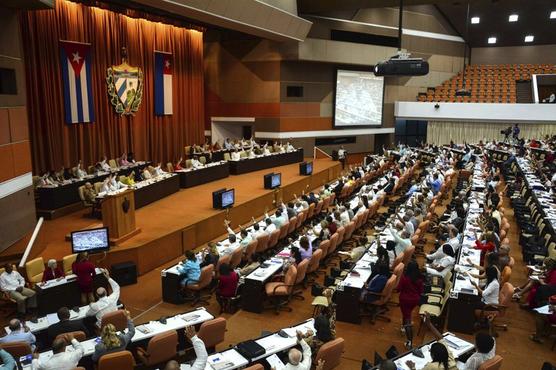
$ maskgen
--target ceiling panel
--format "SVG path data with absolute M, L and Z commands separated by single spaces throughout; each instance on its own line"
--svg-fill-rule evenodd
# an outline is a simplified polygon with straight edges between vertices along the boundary
M 549 19 L 550 12 L 556 10 L 556 1 L 550 0 L 530 0 L 524 1 L 511 0 L 491 1 L 470 2 L 470 17 L 480 17 L 480 24 L 469 24 L 467 36 L 466 35 L 466 16 L 467 6 L 465 1 L 460 1 L 456 4 L 437 4 L 438 9 L 444 14 L 462 36 L 469 42 L 472 47 L 500 46 L 519 46 L 539 44 L 556 44 L 556 19 Z M 534 35 L 534 43 L 524 43 L 525 35 Z M 509 22 L 508 19 L 510 14 L 517 14 L 519 17 L 517 22 Z M 493 45 L 487 43 L 488 37 L 497 37 L 497 43 Z

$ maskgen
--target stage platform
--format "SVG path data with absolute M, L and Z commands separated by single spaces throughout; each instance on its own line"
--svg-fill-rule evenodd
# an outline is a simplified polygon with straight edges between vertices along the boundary
M 142 232 L 118 246 L 112 248 L 105 256 L 97 255 L 92 258 L 99 266 L 108 267 L 116 263 L 130 261 L 136 263 L 140 276 L 177 257 L 187 251 L 225 234 L 224 221 L 227 215 L 233 228 L 249 222 L 251 217 L 261 215 L 266 208 L 270 210 L 275 208 L 276 201 L 293 199 L 293 194 L 300 195 L 303 190 L 310 191 L 337 177 L 342 169 L 339 162 L 328 159 L 315 159 L 312 176 L 300 176 L 298 163 L 230 177 L 180 191 L 144 207 L 136 211 L 136 223 Z M 65 236 L 72 231 L 88 228 L 101 222 L 87 216 L 87 211 L 83 210 L 53 220 L 45 221 L 42 229 L 28 260 L 40 256 L 46 261 L 51 258 L 61 261 L 64 255 L 71 254 L 70 242 L 65 241 Z M 228 210 L 212 210 L 212 191 L 225 187 L 235 189 L 235 206 Z M 282 187 L 275 190 L 266 190 L 263 186 L 263 175 L 270 172 L 282 172 Z M 19 243 L 1 252 L 0 257 L 18 254 L 13 248 L 21 248 L 23 243 Z

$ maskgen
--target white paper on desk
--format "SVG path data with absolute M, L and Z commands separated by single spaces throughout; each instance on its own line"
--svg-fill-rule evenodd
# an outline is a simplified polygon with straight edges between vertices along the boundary
M 147 325 L 149 324 L 143 324 L 143 325 L 136 327 L 136 330 L 140 332 L 145 335 L 150 333 L 154 330 L 152 328 Z
M 276 354 L 274 354 L 266 358 L 266 360 L 270 366 L 270 367 L 275 369 L 276 370 L 281 370 L 285 369 L 285 365 Z
M 233 362 L 219 356 L 217 356 L 214 358 L 209 359 L 209 363 L 212 369 L 217 370 L 221 370 L 226 369 L 235 365 Z
M 296 337 L 297 334 L 296 333 L 297 329 L 295 328 L 286 328 L 282 330 L 290 337 Z
M 50 313 L 49 315 L 48 313 L 46 317 L 49 324 L 50 325 L 51 325 L 55 324 L 59 322 L 59 317 L 58 319 L 57 313 Z
M 415 369 L 421 369 L 427 365 L 431 360 L 430 354 L 427 346 L 421 348 L 422 352 L 423 352 L 424 358 L 418 357 L 410 353 L 395 361 L 395 365 L 396 365 L 398 369 L 409 370 L 409 368 L 406 364 L 407 361 L 412 361 L 415 365 Z
M 545 305 L 545 306 L 540 307 L 533 309 L 540 314 L 544 315 L 548 315 L 552 314 L 552 313 L 549 308 L 551 307 L 549 305 Z

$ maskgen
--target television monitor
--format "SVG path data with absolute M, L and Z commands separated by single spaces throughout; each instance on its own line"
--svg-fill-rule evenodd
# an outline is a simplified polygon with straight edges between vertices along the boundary
M 272 177 L 273 173 L 269 173 L 269 174 L 264 175 L 264 188 L 267 189 L 271 189 L 271 187 Z
M 88 252 L 89 254 L 101 252 L 109 250 L 109 235 L 107 226 L 106 227 L 98 228 L 85 230 L 75 231 L 71 233 L 72 253 Z
M 311 175 L 313 171 L 313 162 L 303 162 L 301 163 L 300 164 L 300 174 L 303 175 Z
M 221 193 L 227 190 L 224 188 L 222 188 L 217 190 L 212 193 L 212 198 L 213 208 L 216 209 L 220 209 L 221 207 Z
M 281 173 L 274 173 L 271 179 L 271 188 L 273 189 L 281 186 Z
M 281 173 L 269 173 L 264 176 L 264 188 L 267 189 L 274 189 L 280 186 L 281 184 Z
M 232 207 L 235 201 L 235 190 L 233 189 L 229 189 L 221 193 L 221 208 L 227 208 Z

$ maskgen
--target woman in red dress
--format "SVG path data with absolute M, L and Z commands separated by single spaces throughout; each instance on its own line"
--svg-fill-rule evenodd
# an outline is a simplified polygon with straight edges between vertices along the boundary
M 423 284 L 423 279 L 420 272 L 419 267 L 416 261 L 410 261 L 408 264 L 404 273 L 401 277 L 398 287 L 399 295 L 399 300 L 403 321 L 403 328 L 405 332 L 407 340 L 405 344 L 408 349 L 412 348 L 413 333 L 412 332 L 412 310 L 419 305 L 421 295 L 424 289 Z
M 83 306 L 89 303 L 94 302 L 93 289 L 93 279 L 95 275 L 95 265 L 88 260 L 88 254 L 84 252 L 78 254 L 75 262 L 73 263 L 72 268 L 73 273 L 77 276 L 77 283 L 81 291 L 81 302 Z

